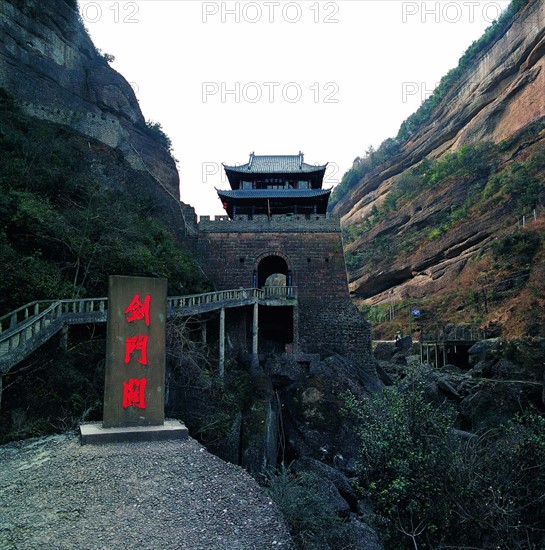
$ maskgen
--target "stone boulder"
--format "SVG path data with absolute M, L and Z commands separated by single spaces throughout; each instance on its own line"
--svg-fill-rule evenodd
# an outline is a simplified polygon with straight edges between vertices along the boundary
M 456 381 L 447 373 L 424 366 L 422 368 L 422 378 L 425 384 L 424 389 L 426 400 L 439 407 L 448 402 L 455 404 L 459 403 L 463 399 L 456 387 Z M 414 390 L 410 380 L 402 380 L 399 387 L 401 391 L 406 392 Z
M 375 532 L 362 518 L 366 513 L 370 513 L 371 509 L 366 501 L 359 501 L 358 496 L 349 478 L 336 468 L 317 460 L 306 457 L 295 461 L 294 470 L 299 473 L 304 472 L 310 472 L 323 480 L 316 488 L 328 508 L 334 510 L 338 516 L 346 520 L 342 530 L 344 547 L 358 549 L 382 550 Z M 333 459 L 336 464 L 341 464 L 345 461 L 341 455 Z
M 476 378 L 482 378 L 480 377 L 489 378 L 492 376 L 493 367 L 496 361 L 495 359 L 491 359 L 487 360 L 481 360 L 476 363 L 467 373 Z M 471 362 L 471 356 L 470 359 Z
M 282 435 L 285 441 L 283 448 L 287 459 L 309 457 L 333 465 L 336 456 L 342 456 L 345 464 L 353 463 L 358 452 L 358 441 L 342 413 L 345 392 L 350 392 L 359 398 L 366 398 L 377 387 L 383 387 L 378 379 L 373 380 L 370 388 L 367 373 L 345 357 L 336 354 L 325 358 L 315 355 L 304 354 L 296 355 L 283 354 L 267 357 L 264 366 L 264 373 L 270 377 L 282 416 Z
M 401 338 L 395 342 L 395 347 L 397 351 L 406 355 L 410 354 L 412 350 L 413 345 L 412 338 L 411 336 L 406 336 Z
M 390 360 L 390 362 L 394 364 L 394 365 L 407 366 L 407 358 L 406 353 L 402 351 L 397 351 Z
M 472 346 L 468 350 L 470 364 L 475 365 L 482 361 L 497 359 L 502 349 L 502 344 L 498 337 L 477 342 Z
M 361 550 L 383 550 L 382 546 L 379 542 L 376 532 L 371 527 L 356 516 L 352 514 L 349 521 L 346 525 L 345 532 L 346 533 L 345 548 L 351 548 Z
M 333 462 L 337 467 L 333 467 L 321 461 L 308 457 L 304 457 L 297 460 L 294 464 L 295 471 L 311 471 L 315 473 L 323 479 L 326 479 L 334 484 L 336 488 L 343 497 L 352 507 L 355 506 L 358 499 L 355 489 L 349 478 L 341 471 L 346 465 L 346 461 L 342 455 L 337 455 L 333 457 Z
M 522 412 L 522 407 L 526 407 L 530 404 L 540 404 L 542 390 L 541 385 L 535 382 L 497 381 L 480 381 L 460 403 L 460 412 L 464 424 L 469 426 L 470 431 L 483 430 L 493 428 L 513 418 L 515 414 Z
M 475 364 L 473 368 L 467 373 L 476 378 L 487 378 L 509 380 L 537 380 L 537 373 L 532 369 L 504 357 L 485 359 Z
M 373 354 L 376 360 L 389 361 L 393 356 L 397 350 L 395 343 L 391 342 L 378 342 L 373 350 Z

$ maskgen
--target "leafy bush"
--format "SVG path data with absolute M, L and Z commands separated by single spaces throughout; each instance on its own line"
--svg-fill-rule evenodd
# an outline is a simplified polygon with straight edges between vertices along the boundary
M 527 160 L 513 163 L 511 165 L 490 177 L 482 193 L 483 201 L 500 197 L 504 200 L 509 200 L 515 205 L 514 212 L 520 215 L 527 214 L 539 205 L 543 205 L 543 200 L 545 196 L 545 187 L 542 182 L 545 165 L 545 153 L 538 152 L 531 155 Z
M 283 514 L 297 547 L 302 550 L 328 550 L 332 548 L 342 549 L 342 522 L 333 509 L 328 508 L 324 503 L 317 488 L 322 481 L 318 476 L 307 472 L 296 475 L 291 468 L 282 464 L 277 473 L 268 476 L 267 483 L 267 489 L 271 497 Z
M 458 499 L 450 499 L 459 519 L 460 532 L 458 540 L 467 544 L 478 544 L 479 539 L 489 541 L 488 547 L 501 547 L 517 549 L 542 548 L 545 543 L 545 501 L 543 497 L 545 489 L 545 418 L 530 410 L 512 419 L 507 425 L 468 440 L 457 448 L 457 452 L 453 454 L 454 483 L 465 488 Z
M 516 265 L 520 267 L 526 266 L 531 263 L 542 242 L 541 236 L 535 232 L 528 231 L 512 233 L 494 242 L 491 246 L 492 255 L 495 261 L 512 264 Z
M 339 201 L 344 196 L 367 174 L 371 172 L 376 167 L 396 156 L 400 149 L 398 141 L 388 137 L 380 146 L 377 151 L 371 146 L 369 146 L 363 157 L 357 157 L 354 161 L 353 165 L 343 176 L 340 183 L 333 189 L 329 203 L 329 208 L 333 208 Z
M 482 434 L 461 436 L 454 429 L 456 415 L 450 407 L 433 405 L 425 396 L 429 378 L 425 369 L 418 369 L 397 385 L 361 402 L 349 393 L 346 397 L 346 414 L 355 425 L 361 444 L 359 463 L 359 481 L 361 490 L 372 502 L 375 512 L 370 517 L 381 534 L 386 549 L 466 547 L 491 548 L 541 548 L 545 539 L 545 417 L 530 410 L 493 431 Z
M 360 484 L 364 494 L 371 499 L 381 519 L 378 524 L 387 525 L 386 538 L 391 544 L 402 533 L 413 542 L 422 538 L 436 539 L 436 533 L 447 528 L 454 519 L 447 503 L 445 482 L 450 476 L 450 449 L 452 445 L 451 427 L 455 416 L 450 408 L 436 408 L 425 400 L 425 381 L 416 376 L 410 382 L 410 391 L 402 392 L 397 388 L 389 388 L 365 401 L 359 401 L 349 393 L 346 399 L 346 409 L 355 422 L 361 445 L 359 465 L 360 471 Z M 402 543 L 399 548 L 405 547 Z
M 0 256 L 4 275 L 0 282 L 0 311 L 8 311 L 33 300 L 106 295 L 108 274 L 119 274 L 164 277 L 169 280 L 169 292 L 176 295 L 197 292 L 206 287 L 195 263 L 162 221 L 162 203 L 154 196 L 154 181 L 141 182 L 143 175 L 135 176 L 128 165 L 113 151 L 103 152 L 100 161 L 88 149 L 88 141 L 60 126 L 28 117 L 19 110 L 9 95 L 0 89 L 0 147 L 3 152 L 3 162 L 0 174 Z M 133 182 L 130 194 L 124 186 L 125 178 Z M 113 172 L 113 178 L 104 178 L 101 170 Z
M 167 151 L 170 153 L 172 152 L 172 142 L 169 136 L 165 132 L 162 127 L 161 123 L 148 120 L 145 126 L 145 133 L 158 143 Z

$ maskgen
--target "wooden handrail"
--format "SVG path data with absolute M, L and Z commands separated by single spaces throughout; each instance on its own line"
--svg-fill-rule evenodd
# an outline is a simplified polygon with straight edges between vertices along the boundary
M 17 348 L 25 345 L 41 333 L 43 338 L 50 338 L 54 333 L 52 324 L 56 323 L 54 327 L 57 332 L 65 323 L 105 322 L 108 300 L 105 296 L 100 298 L 91 298 L 35 301 L 24 305 L 0 318 L 0 359 Z M 199 294 L 171 297 L 167 297 L 167 315 L 186 309 L 190 310 L 196 314 L 228 307 L 238 307 L 270 299 L 296 299 L 296 287 L 266 287 L 262 289 L 253 288 L 225 290 Z M 10 326 L 4 330 L 2 324 Z M 51 334 L 44 332 L 48 327 Z

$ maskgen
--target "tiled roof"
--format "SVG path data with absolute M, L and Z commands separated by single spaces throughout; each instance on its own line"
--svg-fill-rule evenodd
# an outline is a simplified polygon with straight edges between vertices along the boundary
M 308 189 L 304 190 L 300 189 L 255 189 L 249 190 L 241 189 L 239 190 L 217 190 L 219 196 L 222 197 L 235 199 L 284 198 L 308 198 L 321 197 L 329 195 L 332 189 Z
M 271 155 L 257 156 L 252 153 L 248 163 L 238 166 L 230 166 L 224 165 L 225 169 L 233 172 L 246 173 L 310 173 L 325 170 L 327 164 L 317 166 L 308 164 L 303 161 L 304 156 L 301 152 L 299 155 Z

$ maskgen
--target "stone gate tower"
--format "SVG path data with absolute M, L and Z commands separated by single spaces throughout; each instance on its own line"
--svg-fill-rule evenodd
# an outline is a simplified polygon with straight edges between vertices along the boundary
M 259 305 L 259 351 L 282 351 L 329 354 L 337 352 L 351 358 L 361 365 L 372 368 L 370 327 L 350 301 L 342 243 L 339 217 L 326 213 L 330 190 L 321 188 L 327 165 L 314 166 L 304 162 L 303 154 L 280 156 L 258 156 L 251 153 L 248 163 L 238 166 L 224 166 L 231 189 L 217 191 L 227 215 L 216 217 L 201 216 L 197 229 L 196 247 L 199 262 L 218 290 L 241 288 L 263 288 L 271 299 L 271 306 Z M 251 322 L 241 324 L 237 340 L 243 348 L 250 339 Z

